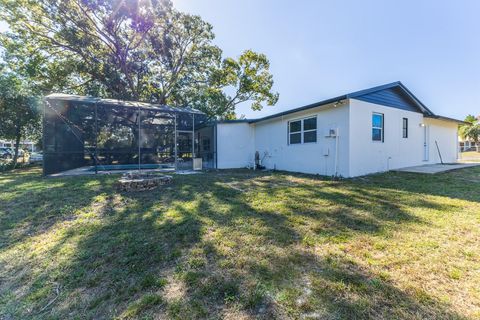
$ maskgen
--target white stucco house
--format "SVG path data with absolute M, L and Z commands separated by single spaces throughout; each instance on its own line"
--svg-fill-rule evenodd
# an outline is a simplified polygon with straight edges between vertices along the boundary
M 257 150 L 265 168 L 332 176 L 352 177 L 406 167 L 426 164 L 456 162 L 458 153 L 458 126 L 462 121 L 436 115 L 418 99 L 400 81 L 340 96 L 258 119 L 247 119 L 219 122 L 215 123 L 216 157 L 216 167 L 220 169 L 245 167 L 253 165 Z

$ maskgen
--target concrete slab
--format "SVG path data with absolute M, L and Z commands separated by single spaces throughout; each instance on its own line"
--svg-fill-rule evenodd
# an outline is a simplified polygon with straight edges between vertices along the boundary
M 459 169 L 476 166 L 480 166 L 480 163 L 453 163 L 451 164 L 432 164 L 417 166 L 402 168 L 394 170 L 392 171 L 407 172 L 415 173 L 434 174 Z
M 46 177 L 60 177 L 79 176 L 94 175 L 96 174 L 92 167 L 83 167 L 61 172 L 59 173 L 51 174 Z M 106 171 L 99 170 L 97 174 L 104 175 L 117 174 L 121 174 L 129 172 L 133 172 L 138 171 L 133 169 L 126 170 L 104 170 Z M 142 169 L 141 172 L 151 172 L 174 173 L 176 169 L 172 168 L 162 168 L 160 169 Z

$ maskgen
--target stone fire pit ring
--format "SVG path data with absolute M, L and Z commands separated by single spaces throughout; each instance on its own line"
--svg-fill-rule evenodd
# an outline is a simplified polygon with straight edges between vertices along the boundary
M 152 190 L 156 188 L 160 185 L 164 185 L 172 183 L 172 176 L 166 175 L 158 175 L 154 174 L 133 172 L 129 172 L 122 175 L 122 177 L 118 180 L 117 187 L 118 191 L 143 191 Z

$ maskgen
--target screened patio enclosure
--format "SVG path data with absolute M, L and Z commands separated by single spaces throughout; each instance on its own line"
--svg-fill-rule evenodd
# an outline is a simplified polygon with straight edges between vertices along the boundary
M 206 115 L 200 111 L 188 108 L 177 108 L 163 105 L 60 94 L 51 94 L 46 97 L 44 107 L 43 138 L 44 164 L 43 170 L 45 175 L 80 168 L 91 171 L 153 169 L 188 170 L 193 168 L 193 160 L 201 158 L 204 168 L 215 168 L 214 127 L 208 124 Z

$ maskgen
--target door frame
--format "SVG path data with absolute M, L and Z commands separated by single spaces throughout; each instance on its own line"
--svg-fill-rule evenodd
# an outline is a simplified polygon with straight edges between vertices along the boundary
M 423 161 L 429 161 L 429 130 L 427 125 L 425 124 L 423 124 Z

